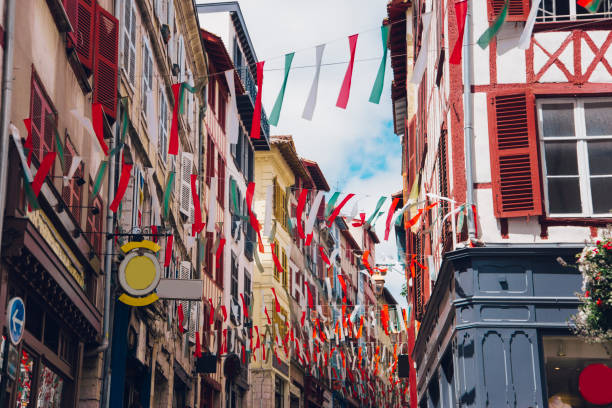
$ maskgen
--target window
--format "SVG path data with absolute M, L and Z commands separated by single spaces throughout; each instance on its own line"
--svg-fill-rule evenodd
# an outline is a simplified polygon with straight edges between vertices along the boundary
M 281 265 L 283 269 L 282 281 L 283 285 L 286 289 L 287 286 L 288 280 L 287 274 L 288 276 L 287 256 L 287 255 L 284 249 L 282 249 L 282 254 Z
M 117 110 L 117 93 L 119 41 L 119 22 L 114 16 L 96 3 L 95 10 L 94 38 L 93 97 L 93 103 L 100 103 L 105 114 L 114 119 L 116 118 Z
M 143 52 L 142 73 L 141 106 L 142 112 L 148 112 L 148 100 L 152 97 L 151 93 L 152 89 L 152 64 L 153 66 L 152 55 L 148 41 L 145 37 L 143 40 Z
M 78 226 L 80 224 L 82 205 L 82 196 L 83 184 L 81 184 L 83 175 L 83 163 L 81 162 L 78 166 L 73 178 L 68 181 L 68 185 L 65 185 L 62 190 L 62 197 L 66 206 L 76 221 Z M 66 174 L 72 165 L 73 158 L 77 156 L 76 150 L 68 137 L 66 137 L 63 168 L 64 174 Z
M 205 248 L 206 246 L 205 255 L 205 269 L 207 274 L 212 277 L 213 273 L 214 263 L 214 256 L 213 251 L 214 237 L 212 232 L 206 232 L 206 243 Z
M 214 111 L 216 111 L 216 104 L 215 106 L 216 98 L 216 88 L 217 88 L 216 84 L 216 80 L 213 75 L 213 77 L 211 77 L 211 81 L 209 82 L 208 91 L 208 101 L 210 108 Z
M 209 134 L 208 139 L 207 148 L 208 146 L 207 159 L 206 182 L 210 187 L 211 178 L 215 176 L 215 159 L 216 157 L 215 152 L 215 148 L 214 143 L 212 139 L 212 135 Z
M 123 47 L 122 54 L 123 52 L 122 68 L 127 77 L 129 85 L 134 85 L 135 73 L 136 45 L 136 30 L 135 11 L 133 3 L 133 0 L 124 0 L 123 17 L 123 26 L 122 30 L 123 40 Z
M 547 213 L 553 216 L 578 216 L 611 217 L 612 208 L 612 163 L 609 159 L 612 154 L 612 99 L 598 98 L 538 100 L 538 111 L 539 127 Z
M 102 200 L 97 196 L 90 205 L 93 208 L 89 208 L 87 214 L 87 227 L 86 229 L 88 233 L 90 242 L 94 252 L 100 257 L 102 252 L 102 244 L 103 240 L 102 233 L 103 213 Z M 90 182 L 90 196 L 93 190 L 93 183 Z
M 74 32 L 67 33 L 70 40 L 73 44 L 68 46 L 76 49 L 80 63 L 89 70 L 92 70 L 93 60 L 93 46 L 92 42 L 93 32 L 93 25 L 95 2 L 92 0 L 63 0 L 63 4 L 67 15 Z
M 218 119 L 219 125 L 224 133 L 226 129 L 226 112 L 227 100 L 227 96 L 224 87 L 218 86 L 219 92 Z
M 275 177 L 274 182 L 274 214 L 276 221 L 280 223 L 288 231 L 288 227 L 287 220 L 288 219 L 287 212 L 287 199 L 285 191 L 281 187 L 278 183 L 277 179 Z
M 160 85 L 159 98 L 159 124 L 158 152 L 164 163 L 166 163 L 167 154 L 168 146 L 167 148 L 168 130 L 168 106 L 165 92 L 164 91 L 163 86 Z
M 53 141 L 54 135 L 55 124 L 57 120 L 57 116 L 45 91 L 37 75 L 33 71 L 32 75 L 30 116 L 31 120 L 31 136 L 33 148 L 33 155 L 40 164 L 45 154 L 55 150 Z M 55 174 L 52 167 L 50 175 Z
M 238 291 L 238 260 L 236 255 L 232 250 L 231 255 L 231 295 L 234 301 L 238 304 L 238 296 L 239 298 Z
M 275 376 L 275 408 L 283 408 L 284 396 L 284 382 L 277 376 Z
M 218 180 L 217 199 L 219 204 L 222 209 L 224 208 L 225 188 L 225 163 L 220 153 L 218 156 Z
M 217 257 L 216 266 L 216 282 L 221 289 L 223 288 L 223 284 L 224 284 L 223 280 L 224 262 L 224 252 L 225 246 L 220 253 L 218 259 Z M 218 234 L 219 239 L 221 239 L 220 233 L 218 231 L 217 235 Z M 213 255 L 216 257 L 216 254 Z
M 244 278 L 244 283 L 243 290 L 244 294 L 245 302 L 248 308 L 251 307 L 251 278 L 246 269 L 245 269 L 243 274 Z
M 578 2 L 571 0 L 542 0 L 538 11 L 537 22 L 571 21 L 578 20 L 600 18 L 608 18 L 612 17 L 612 0 L 602 0 L 597 12 L 592 13 L 578 4 Z
M 571 336 L 544 336 L 542 337 L 546 384 L 546 395 L 549 407 L 570 407 L 583 408 L 601 406 L 587 403 L 579 387 L 579 378 L 588 367 L 597 364 L 602 364 L 610 367 L 610 353 L 605 344 L 598 343 L 590 344 L 577 337 Z

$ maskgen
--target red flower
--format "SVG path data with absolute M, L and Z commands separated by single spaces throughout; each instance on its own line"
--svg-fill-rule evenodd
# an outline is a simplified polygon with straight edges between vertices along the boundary
M 590 295 L 590 292 L 587 290 L 585 293 L 585 297 L 587 297 L 587 299 Z
M 600 305 L 601 307 L 602 301 L 601 299 L 597 299 L 596 303 L 599 307 Z
M 601 241 L 599 240 L 597 240 L 596 243 L 596 245 L 600 245 Z

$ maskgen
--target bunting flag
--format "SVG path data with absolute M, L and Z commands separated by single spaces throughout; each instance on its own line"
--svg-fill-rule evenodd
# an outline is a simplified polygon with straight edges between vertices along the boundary
M 378 214 L 380 209 L 386 200 L 387 196 L 381 196 L 378 201 L 377 203 L 374 211 L 367 220 L 366 222 L 369 226 L 373 224 L 373 220 L 377 217 Z
M 221 305 L 221 311 L 223 315 L 223 321 L 225 322 L 227 319 L 227 310 L 225 305 Z
M 284 273 L 284 269 L 283 269 L 281 264 L 276 254 L 276 246 L 273 242 L 271 245 L 270 243 L 271 249 L 271 251 L 274 264 L 279 274 L 280 274 Z
M 362 331 L 364 323 L 364 315 L 360 316 L 360 322 L 357 337 L 357 339 L 360 339 L 362 335 Z M 360 359 L 359 357 L 360 362 L 359 362 L 361 365 L 361 347 L 359 350 Z
M 346 109 L 350 93 L 351 83 L 356 49 L 358 34 L 353 35 L 349 36 L 350 56 L 350 59 L 345 75 L 339 95 L 337 101 L 336 106 L 343 109 Z
M 177 310 L 178 326 L 180 333 L 183 333 L 184 331 L 183 323 L 184 321 L 184 313 L 183 309 L 182 304 L 180 301 L 178 304 Z
M 477 209 L 475 205 L 471 205 L 474 221 L 475 235 L 476 239 L 478 236 L 478 224 L 477 213 Z
M 104 176 L 108 167 L 108 161 L 102 161 L 99 167 L 96 175 L 92 192 L 92 199 L 96 197 L 100 191 L 104 180 Z
M 250 137 L 253 139 L 260 139 L 261 125 L 262 99 L 263 77 L 263 69 L 265 61 L 257 62 L 256 68 L 257 78 L 257 92 L 254 110 L 251 127 Z
M 168 154 L 173 155 L 177 155 L 178 153 L 179 140 L 178 135 L 178 114 L 180 102 L 179 99 L 181 87 L 181 83 L 177 83 L 172 85 L 172 91 L 174 100 L 173 113 L 171 125 L 170 136 L 168 146 Z
M 303 118 L 307 120 L 312 120 L 313 115 L 317 100 L 318 88 L 321 67 L 322 59 L 325 47 L 325 44 L 321 44 L 316 47 L 316 66 L 315 73 L 312 84 L 310 89 L 308 98 L 305 105 L 302 115 Z
M 226 239 L 224 238 L 220 238 L 219 241 L 218 246 L 216 250 L 216 256 L 217 266 L 218 268 L 222 268 L 222 264 L 221 266 L 218 261 L 219 261 L 221 254 L 222 256 L 224 246 L 226 242 Z
M 389 237 L 391 223 L 393 215 L 398 204 L 400 199 L 401 198 L 397 197 L 393 199 L 393 200 L 388 213 L 385 226 L 385 231 L 384 240 L 387 241 Z
M 229 113 L 229 120 L 228 137 L 230 144 L 238 144 L 239 126 L 237 106 L 237 101 L 235 93 L 235 70 L 225 70 L 225 76 L 230 92 L 230 97 L 231 99 Z
M 415 225 L 419 220 L 423 212 L 423 209 L 419 209 L 416 215 L 415 215 L 407 222 L 406 227 L 407 228 L 409 228 Z
M 325 211 L 325 218 L 329 217 L 333 209 L 338 198 L 339 198 L 340 192 L 336 191 L 332 195 L 330 199 L 327 204 Z
M 130 180 L 132 169 L 132 164 L 123 163 L 119 182 L 117 190 L 114 199 L 109 207 L 112 212 L 116 213 L 123 197 L 127 189 Z
M 344 300 L 346 300 L 347 288 L 346 283 L 342 275 L 338 274 L 338 279 L 340 284 L 343 291 L 343 296 Z M 345 307 L 344 305 L 343 307 Z M 344 318 L 343 319 L 344 321 Z
M 504 5 L 500 13 L 495 20 L 492 25 L 488 27 L 485 31 L 480 37 L 477 42 L 479 46 L 483 49 L 485 49 L 496 35 L 506 19 L 508 12 L 509 0 L 505 0 Z
M 323 199 L 325 194 L 325 191 L 319 191 L 316 196 L 307 219 L 305 230 L 305 234 L 310 237 L 312 237 L 312 232 L 317 215 Z M 307 245 L 311 244 L 309 240 Z
M 306 283 L 306 287 L 308 294 L 308 304 L 310 309 L 312 310 L 314 309 L 314 305 L 313 298 L 310 288 L 310 286 L 308 282 L 304 282 Z
M 272 111 L 268 119 L 269 124 L 277 127 L 283 102 L 289 74 L 291 66 L 295 53 L 296 52 L 292 52 L 285 55 L 284 79 L 280 90 L 276 100 L 273 106 Z
M 264 273 L 264 269 L 258 254 L 258 251 L 253 251 L 254 256 L 256 265 L 260 273 Z
M 197 359 L 198 358 L 202 357 L 201 344 L 200 335 L 199 331 L 196 331 L 195 334 L 195 346 L 194 355 Z
M 35 197 L 38 197 L 43 184 L 52 167 L 54 161 L 56 156 L 56 152 L 49 152 L 45 154 L 45 155 L 32 182 L 31 186 Z
M 23 119 L 24 124 L 26 128 L 28 135 L 25 141 L 24 146 L 26 149 L 29 149 L 27 160 L 28 167 L 29 167 L 31 163 L 31 159 L 33 152 L 32 134 L 31 131 L 31 119 L 29 118 L 25 118 L 27 119 Z
M 163 209 L 164 219 L 168 219 L 169 206 L 169 202 L 173 188 L 174 179 L 175 175 L 175 172 L 170 172 L 168 178 L 164 192 L 164 205 Z
M 343 199 L 339 205 L 335 207 L 328 220 L 327 225 L 331 228 L 336 217 L 337 217 L 341 210 L 345 205 L 354 195 L 355 194 L 349 194 Z
M 271 325 L 271 320 L 266 306 L 264 306 L 264 311 L 267 318 L 268 325 Z M 265 360 L 265 357 L 264 358 Z
M 70 179 L 72 179 L 82 160 L 83 159 L 79 156 L 72 156 L 71 166 L 70 167 L 68 173 L 64 176 L 63 181 L 63 185 L 68 187 Z M 64 161 L 63 157 L 62 159 L 62 163 Z
M 362 262 L 371 275 L 373 274 L 373 271 L 369 263 L 368 259 L 370 251 L 368 250 L 367 250 L 363 252 L 362 258 Z
M 322 259 L 327 265 L 331 265 L 331 263 L 329 259 L 325 253 L 325 251 L 323 247 L 321 246 L 319 246 L 319 251 Z
M 280 303 L 278 301 L 277 295 L 275 290 L 276 289 L 272 288 L 271 289 L 274 295 L 275 301 L 275 307 L 276 313 L 280 313 L 281 308 L 280 307 Z
M 252 211 L 252 202 L 254 193 L 255 185 L 254 181 L 248 184 L 246 195 L 246 200 L 247 208 L 251 225 L 257 233 L 258 237 L 258 242 L 259 250 L 262 254 L 264 252 L 263 241 L 262 243 L 260 232 L 260 225 L 257 219 Z
M 192 173 L 191 178 L 191 191 L 194 209 L 194 222 L 192 228 L 192 235 L 194 236 L 198 233 L 202 231 L 204 225 L 202 221 L 202 215 L 200 201 L 197 189 L 196 183 L 198 179 L 198 175 Z
M 602 2 L 602 0 L 578 0 L 577 3 L 579 5 L 587 10 L 591 13 L 596 13 L 598 10 Z
M 249 317 L 249 313 L 248 308 L 245 301 L 244 297 L 242 293 L 240 293 L 241 301 L 242 301 L 243 309 L 244 316 L 248 319 Z
M 382 41 L 383 55 L 381 60 L 376 78 L 370 95 L 369 102 L 379 104 L 382 92 L 384 83 L 384 78 L 386 67 L 387 54 L 388 50 L 387 44 L 389 31 L 389 26 L 384 24 L 381 28 L 381 37 Z
M 302 239 L 306 239 L 305 238 L 304 230 L 302 224 L 302 216 L 308 195 L 308 189 L 303 188 L 300 193 L 296 210 L 296 218 L 297 230 L 299 235 Z
M 525 50 L 529 48 L 531 43 L 531 38 L 537 15 L 541 1 L 542 0 L 533 0 L 529 14 L 523 30 L 519 39 L 518 48 Z M 592 1 L 597 3 L 597 0 Z M 580 6 L 580 0 L 578 2 Z
M 210 307 L 209 320 L 209 325 L 213 325 L 214 323 L 214 308 L 212 298 L 208 298 L 209 303 Z
M 173 240 L 173 235 L 169 235 L 166 240 L 165 257 L 164 263 L 164 267 L 169 267 L 172 256 Z
M 102 106 L 100 103 L 92 103 L 92 123 L 95 134 L 104 153 L 104 155 L 108 155 L 109 151 L 104 139 L 103 113 Z
M 429 49 L 430 25 L 431 27 L 432 12 L 422 13 L 422 21 L 423 27 L 421 35 L 421 44 L 417 58 L 414 65 L 413 70 L 412 76 L 410 82 L 417 85 L 420 84 L 427 65 Z
M 461 63 L 462 50 L 463 46 L 463 40 L 466 18 L 468 8 L 468 4 L 467 0 L 462 0 L 464 1 L 455 2 L 454 6 L 455 10 L 456 19 L 458 30 L 458 36 L 452 52 L 448 63 L 457 65 Z

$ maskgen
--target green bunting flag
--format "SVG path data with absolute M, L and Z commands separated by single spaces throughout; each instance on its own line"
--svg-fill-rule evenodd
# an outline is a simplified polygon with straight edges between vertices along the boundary
M 164 218 L 167 219 L 168 217 L 169 206 L 169 202 L 173 186 L 174 179 L 175 175 L 175 172 L 170 172 L 166 186 L 164 194 L 164 204 L 163 210 Z
M 499 30 L 507 17 L 509 4 L 509 0 L 505 0 L 504 5 L 500 13 L 496 19 L 493 23 L 480 37 L 477 42 L 479 46 L 483 49 L 485 49 Z
M 368 225 L 372 225 L 372 221 L 379 215 L 379 211 L 382 206 L 386 200 L 387 196 L 383 196 L 381 197 L 380 197 L 377 203 L 374 211 L 371 216 L 370 216 L 366 222 Z
M 386 65 L 387 55 L 388 50 L 387 45 L 389 30 L 389 26 L 384 24 L 381 28 L 381 34 L 383 50 L 383 54 L 378 71 L 377 76 L 372 89 L 369 101 L 373 103 L 378 104 L 380 100 L 383 88 Z
M 64 152 L 63 148 L 57 128 L 54 127 L 55 141 L 56 150 L 58 154 L 58 158 L 60 159 L 60 163 L 63 168 L 65 160 L 64 157 Z
M 191 86 L 186 82 L 182 82 L 181 85 L 179 96 L 180 103 L 179 106 L 179 110 L 182 115 L 184 112 L 184 90 L 186 90 L 193 94 L 197 92 L 198 87 L 192 86 Z
M 234 214 L 239 215 L 239 208 L 237 200 L 237 187 L 236 182 L 237 181 L 232 178 L 230 187 L 232 195 L 232 201 Z
M 33 190 L 30 182 L 28 182 L 28 177 L 25 171 L 26 170 L 22 168 L 22 172 L 24 177 L 24 184 L 25 194 L 28 201 L 29 205 L 32 210 L 37 210 L 41 207 L 40 206 L 36 197 L 36 195 Z
M 340 192 L 334 192 L 327 205 L 325 212 L 325 218 L 328 218 L 332 211 L 338 198 L 339 198 Z
M 285 55 L 285 69 L 283 82 L 281 88 L 274 105 L 268 121 L 270 125 L 277 126 L 279 119 L 282 106 L 287 83 L 289 73 L 294 55 L 296 53 L 292 52 Z
M 127 132 L 128 123 L 129 123 L 128 117 L 127 102 L 125 107 L 124 105 L 123 111 L 122 126 L 121 132 L 120 143 L 117 145 L 119 146 L 123 144 L 125 140 L 125 136 Z
M 582 7 L 589 11 L 591 13 L 596 13 L 598 10 L 602 2 L 602 0 L 577 0 L 577 4 Z
M 97 174 L 95 178 L 95 180 L 92 193 L 92 199 L 95 198 L 100 191 L 104 178 L 104 176 L 108 166 L 108 161 L 102 161 L 99 166 Z

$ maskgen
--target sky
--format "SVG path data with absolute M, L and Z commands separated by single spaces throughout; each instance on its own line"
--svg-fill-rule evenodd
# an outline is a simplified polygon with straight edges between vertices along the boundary
M 380 27 L 386 15 L 387 0 L 311 0 L 303 3 L 293 0 L 238 0 L 259 61 L 264 61 L 263 105 L 269 116 L 281 86 L 284 73 L 284 54 L 295 51 L 278 126 L 270 129 L 272 135 L 292 134 L 298 153 L 303 157 L 318 162 L 323 171 L 332 190 L 357 194 L 347 205 L 349 211 L 356 199 L 359 203 L 359 210 L 371 214 L 380 195 L 389 195 L 401 190 L 401 140 L 394 134 L 390 90 L 392 74 L 388 57 L 383 92 L 379 105 L 368 102 L 382 55 Z M 315 70 L 315 46 L 326 43 L 321 70 L 317 103 L 312 122 L 301 118 Z M 358 37 L 349 101 L 346 111 L 335 106 L 350 56 L 348 36 L 357 33 Z M 397 260 L 393 231 L 388 240 L 377 247 L 376 262 L 387 263 Z M 401 269 L 396 272 L 388 272 L 386 285 L 399 303 L 406 304 L 399 294 L 403 280 Z M 386 213 L 376 223 L 377 236 L 383 241 Z M 382 209 L 388 208 L 391 201 L 389 197 Z

